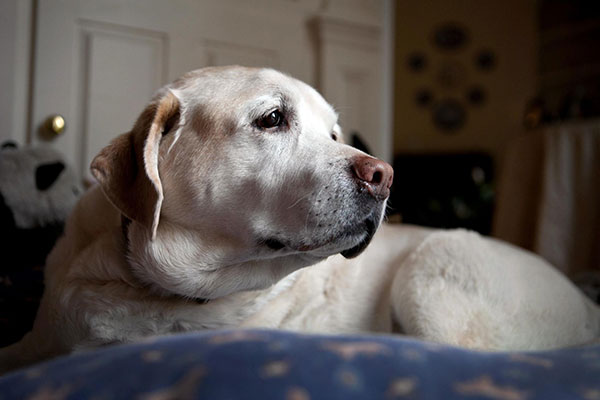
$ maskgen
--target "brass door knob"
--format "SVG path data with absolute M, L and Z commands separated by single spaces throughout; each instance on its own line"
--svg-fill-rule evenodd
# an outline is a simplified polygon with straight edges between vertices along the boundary
M 64 131 L 66 127 L 66 123 L 64 117 L 58 114 L 52 116 L 50 116 L 47 121 L 46 126 L 47 124 L 47 129 L 53 134 L 58 136 L 59 135 Z

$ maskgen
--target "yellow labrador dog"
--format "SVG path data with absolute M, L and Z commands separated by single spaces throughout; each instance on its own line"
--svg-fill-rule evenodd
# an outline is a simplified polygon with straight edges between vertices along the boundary
M 72 213 L 62 237 L 47 260 L 45 293 L 33 329 L 22 341 L 0 352 L 0 365 L 6 370 L 61 354 L 105 344 L 136 341 L 147 336 L 217 328 L 262 327 L 333 333 L 398 332 L 444 343 L 482 349 L 542 349 L 583 343 L 598 337 L 600 313 L 573 285 L 538 257 L 505 244 L 463 231 L 436 231 L 413 227 L 380 227 L 393 177 L 391 166 L 342 143 L 336 112 L 312 87 L 273 70 L 229 67 L 196 70 L 160 90 L 129 132 L 117 138 L 96 157 L 90 168 L 100 184 L 84 195 Z

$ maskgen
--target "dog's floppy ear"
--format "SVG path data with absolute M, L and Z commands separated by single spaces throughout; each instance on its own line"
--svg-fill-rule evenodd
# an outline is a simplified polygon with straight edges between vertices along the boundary
M 116 138 L 95 157 L 91 165 L 91 172 L 101 185 L 102 189 L 111 202 L 127 217 L 151 229 L 153 239 L 155 238 L 160 216 L 163 197 L 163 191 L 158 169 L 159 149 L 162 136 L 168 133 L 179 122 L 180 114 L 180 103 L 173 93 L 169 91 L 146 107 L 136 122 L 132 131 Z

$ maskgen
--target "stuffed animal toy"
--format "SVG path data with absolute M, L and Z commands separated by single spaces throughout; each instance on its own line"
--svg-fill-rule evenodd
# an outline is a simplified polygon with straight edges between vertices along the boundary
M 0 264 L 0 347 L 16 341 L 31 328 L 43 289 L 43 266 L 47 255 L 62 232 L 66 218 L 83 190 L 74 172 L 64 161 L 60 153 L 48 147 L 26 147 L 18 148 L 13 142 L 3 144 L 0 150 L 0 238 L 0 256 L 2 260 Z

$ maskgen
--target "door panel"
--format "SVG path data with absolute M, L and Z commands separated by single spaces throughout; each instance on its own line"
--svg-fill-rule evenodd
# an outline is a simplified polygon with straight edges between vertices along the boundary
M 107 144 L 107 139 L 126 131 L 134 124 L 136 118 L 153 94 L 166 80 L 165 68 L 168 51 L 166 36 L 160 33 L 144 30 L 92 23 L 85 21 L 79 25 L 79 38 L 82 43 L 79 61 L 83 64 L 77 85 L 81 89 L 76 104 L 76 133 L 80 138 L 82 151 L 79 158 L 79 170 L 85 171 L 93 156 Z

